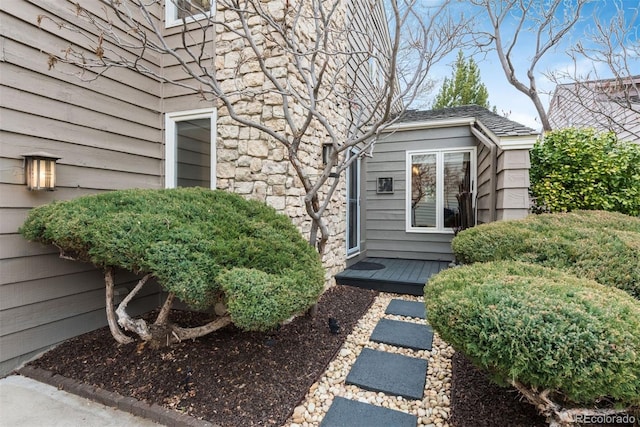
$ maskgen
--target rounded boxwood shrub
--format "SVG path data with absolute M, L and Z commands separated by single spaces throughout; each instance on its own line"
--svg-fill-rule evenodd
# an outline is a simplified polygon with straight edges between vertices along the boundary
M 518 382 L 539 392 L 549 389 L 555 399 L 568 401 L 578 405 L 592 405 L 600 399 L 612 400 L 616 405 L 629 406 L 640 405 L 640 304 L 623 291 L 544 267 L 511 261 L 472 264 L 443 271 L 429 281 L 424 290 L 428 321 L 446 342 L 465 355 L 477 366 L 487 371 L 500 383 Z
M 463 263 L 481 262 L 503 260 L 516 260 L 561 269 L 580 277 L 590 278 L 604 285 L 614 286 L 626 291 L 636 298 L 640 300 L 640 219 L 618 213 L 598 211 L 577 211 L 569 213 L 531 215 L 524 219 L 494 222 L 462 231 L 453 239 L 452 248 L 457 260 Z
M 33 209 L 20 231 L 27 239 L 55 245 L 68 256 L 105 268 L 116 267 L 142 274 L 151 273 L 166 292 L 171 292 L 194 309 L 207 309 L 221 299 L 227 302 L 230 318 L 246 329 L 267 329 L 314 305 L 324 288 L 324 271 L 318 254 L 304 239 L 288 218 L 261 202 L 246 200 L 240 196 L 220 190 L 213 191 L 199 187 L 158 190 L 128 190 L 108 192 L 50 204 Z

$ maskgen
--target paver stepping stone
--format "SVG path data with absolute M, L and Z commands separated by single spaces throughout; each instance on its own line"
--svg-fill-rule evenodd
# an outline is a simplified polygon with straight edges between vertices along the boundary
M 426 309 L 424 303 L 417 301 L 407 301 L 399 299 L 394 299 L 389 302 L 385 314 L 389 314 L 425 319 L 426 317 Z
M 344 383 L 355 385 L 363 389 L 378 392 L 383 392 L 390 395 L 403 397 L 414 400 L 422 399 L 426 380 L 427 366 L 427 360 L 412 357 L 364 348 L 354 363 Z
M 370 339 L 371 341 L 418 350 L 432 350 L 433 332 L 430 326 L 408 322 L 392 320 L 382 318 L 378 323 L 372 333 Z
M 340 397 L 336 397 L 321 423 L 319 427 L 417 427 L 417 417 L 406 413 L 348 399 Z

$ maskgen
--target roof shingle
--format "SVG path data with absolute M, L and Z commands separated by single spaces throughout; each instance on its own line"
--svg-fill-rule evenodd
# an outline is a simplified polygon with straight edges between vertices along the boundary
M 464 105 L 466 106 L 453 107 L 434 110 L 407 110 L 398 121 L 398 123 L 404 123 L 421 121 L 440 120 L 446 119 L 472 117 L 479 121 L 497 136 L 522 136 L 539 135 L 538 131 L 499 115 L 483 107 L 475 105 Z

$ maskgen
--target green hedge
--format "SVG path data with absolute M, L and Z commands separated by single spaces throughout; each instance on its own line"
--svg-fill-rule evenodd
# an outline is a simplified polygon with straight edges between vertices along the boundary
M 211 307 L 225 291 L 232 318 L 261 317 L 257 313 L 270 312 L 265 321 L 239 322 L 249 328 L 265 329 L 309 307 L 317 301 L 324 284 L 324 273 L 318 254 L 303 238 L 289 218 L 260 202 L 246 200 L 235 194 L 198 188 L 162 190 L 124 190 L 83 197 L 71 201 L 55 202 L 32 210 L 20 231 L 28 239 L 56 245 L 69 255 L 102 268 L 116 267 L 139 273 L 153 273 L 162 287 L 196 309 Z M 268 289 L 257 297 L 253 286 Z M 234 274 L 237 268 L 248 273 L 243 275 Z M 251 302 L 236 302 L 251 296 Z
M 425 287 L 425 301 L 429 322 L 444 340 L 466 356 L 479 367 L 488 371 L 499 384 L 514 380 L 539 390 L 549 389 L 557 392 L 556 399 L 564 399 L 579 405 L 592 405 L 600 399 L 610 399 L 616 404 L 627 406 L 640 405 L 640 304 L 624 292 L 586 279 L 580 279 L 552 269 L 511 261 L 491 263 L 479 263 L 443 271 L 431 279 Z
M 617 213 L 598 211 L 577 211 L 569 213 L 533 215 L 521 220 L 500 221 L 482 225 L 462 231 L 453 239 L 452 248 L 457 260 L 466 264 L 470 263 L 503 260 L 516 260 L 561 269 L 580 277 L 593 279 L 604 285 L 614 286 L 626 291 L 636 298 L 640 300 L 640 218 L 632 217 Z
M 569 128 L 547 133 L 531 150 L 531 190 L 539 208 L 554 212 L 562 212 L 583 209 L 614 211 L 636 216 L 640 215 L 640 145 L 618 141 L 614 133 L 599 133 L 592 129 L 579 129 Z

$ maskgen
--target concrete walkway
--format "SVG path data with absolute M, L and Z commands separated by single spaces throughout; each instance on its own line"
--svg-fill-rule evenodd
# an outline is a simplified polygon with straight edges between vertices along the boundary
M 0 426 L 5 427 L 76 427 L 120 427 L 125 426 L 156 427 L 161 425 L 149 420 L 97 403 L 23 376 L 13 375 L 0 380 Z

